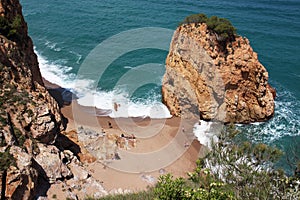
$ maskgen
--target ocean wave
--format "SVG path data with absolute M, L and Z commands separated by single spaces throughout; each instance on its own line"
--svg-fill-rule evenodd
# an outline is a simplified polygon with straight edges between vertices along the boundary
M 70 73 L 68 72 L 73 68 L 66 66 L 60 65 L 54 62 L 51 62 L 49 61 L 38 52 L 37 52 L 35 48 L 35 52 L 38 58 L 39 65 L 42 76 L 46 79 L 51 82 L 59 85 L 62 87 L 70 89 L 73 88 L 72 80 L 73 81 L 75 77 L 75 75 Z
M 46 39 L 45 46 L 51 49 L 52 50 L 57 51 L 55 52 L 60 52 L 62 49 L 59 47 L 57 47 L 57 43 L 53 43 L 47 40 Z
M 69 51 L 69 52 L 77 57 L 76 62 L 77 64 L 81 64 L 80 63 L 82 59 L 82 55 L 78 53 L 73 51 Z
M 275 113 L 273 118 L 266 122 L 257 122 L 249 124 L 236 124 L 237 129 L 241 131 L 241 135 L 237 136 L 255 143 L 263 143 L 271 145 L 277 143 L 283 139 L 287 137 L 296 137 L 300 136 L 300 116 L 296 114 L 300 112 L 300 103 L 298 99 L 294 95 L 294 94 L 285 88 L 278 84 L 277 85 L 277 97 L 275 103 Z M 201 125 L 197 124 L 194 125 L 194 135 L 196 136 L 200 143 L 210 148 L 211 143 L 218 134 L 218 131 L 212 130 L 210 129 L 214 122 L 209 122 L 201 121 Z
M 199 122 L 195 124 L 193 128 L 193 132 L 196 137 L 201 144 L 209 148 L 210 149 L 212 148 L 212 144 L 218 141 L 218 131 L 213 129 L 212 127 L 215 122 L 208 122 L 201 120 Z M 220 126 L 221 128 L 221 124 L 219 124 Z
M 90 106 L 105 110 L 109 110 L 112 112 L 107 112 L 109 116 L 113 118 L 124 117 L 149 117 L 154 119 L 169 118 L 171 117 L 170 113 L 166 106 L 162 103 L 152 96 L 146 99 L 132 100 L 125 90 L 120 88 L 116 89 L 112 91 L 103 91 L 95 90 L 93 87 L 95 84 L 93 80 L 86 79 L 82 79 L 78 78 L 75 74 L 70 73 L 71 67 L 65 66 L 57 63 L 61 62 L 50 62 L 43 56 L 35 50 L 36 54 L 37 54 L 41 73 L 43 77 L 49 81 L 69 90 L 73 92 L 78 98 L 77 100 L 80 105 L 85 106 Z
M 262 123 L 255 123 L 248 125 L 242 125 L 237 127 L 243 132 L 241 133 L 247 137 L 247 138 L 254 142 L 261 142 L 271 144 L 279 140 L 284 137 L 289 136 L 300 136 L 300 116 L 296 114 L 300 112 L 300 103 L 298 99 L 294 95 L 294 94 L 287 89 L 277 84 L 277 97 L 275 103 L 275 113 L 273 118 L 266 122 Z
M 160 102 L 154 100 L 146 99 L 138 101 L 134 101 L 130 99 L 129 95 L 124 91 L 119 90 L 109 91 L 110 92 L 101 91 L 85 93 L 82 97 L 78 99 L 78 104 L 85 106 L 91 106 L 95 107 L 99 109 L 107 110 L 108 108 L 112 112 L 108 115 L 113 118 L 128 117 L 144 117 L 142 118 L 149 117 L 155 119 L 170 118 L 171 116 L 169 111 L 165 105 Z

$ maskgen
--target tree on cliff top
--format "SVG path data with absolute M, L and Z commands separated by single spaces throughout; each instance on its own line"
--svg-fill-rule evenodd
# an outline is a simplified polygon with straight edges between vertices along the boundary
M 205 14 L 201 13 L 199 14 L 194 14 L 189 16 L 185 18 L 183 22 L 180 23 L 180 25 L 184 24 L 199 23 L 206 23 L 209 30 L 214 31 L 218 36 L 218 40 L 223 41 L 233 41 L 235 37 L 236 33 L 236 29 L 231 23 L 228 19 L 222 18 L 220 18 L 216 16 L 211 16 L 209 19 Z

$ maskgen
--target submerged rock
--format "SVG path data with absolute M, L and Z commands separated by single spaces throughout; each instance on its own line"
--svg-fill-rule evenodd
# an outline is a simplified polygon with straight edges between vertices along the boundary
M 216 120 L 224 122 L 245 123 L 268 120 L 274 115 L 274 106 L 275 90 L 268 84 L 268 73 L 264 66 L 258 60 L 257 55 L 250 46 L 248 39 L 238 36 L 234 40 L 229 42 L 225 46 L 219 43 L 217 34 L 207 28 L 206 23 L 198 24 L 193 23 L 181 25 L 175 32 L 170 46 L 170 50 L 166 62 L 166 72 L 163 79 L 162 92 L 163 101 L 169 109 L 172 115 L 187 118 L 200 118 L 206 120 Z

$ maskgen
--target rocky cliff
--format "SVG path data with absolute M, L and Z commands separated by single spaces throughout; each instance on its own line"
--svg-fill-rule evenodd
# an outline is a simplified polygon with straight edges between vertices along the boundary
M 63 126 L 63 119 L 58 104 L 45 88 L 40 72 L 36 55 L 33 50 L 33 44 L 27 32 L 27 25 L 23 18 L 21 5 L 18 0 L 0 0 L 0 104 L 1 108 L 0 113 L 0 189 L 1 199 L 40 199 L 45 199 L 49 188 L 51 184 L 59 182 L 63 184 L 66 198 L 75 199 L 79 196 L 83 198 L 87 195 L 97 198 L 107 194 L 101 183 L 90 175 L 79 160 L 81 152 L 81 148 L 66 136 L 62 134 Z
M 50 151 L 49 149 L 62 128 L 62 120 L 58 105 L 55 101 L 49 94 L 43 85 L 42 78 L 38 67 L 37 56 L 34 54 L 32 41 L 27 33 L 27 26 L 22 15 L 22 9 L 18 0 L 1 0 L 0 3 L 0 99 L 0 154 L 1 158 L 0 162 L 1 186 L 1 199 L 7 198 L 12 199 L 31 199 L 34 197 L 38 179 L 41 173 L 41 166 L 43 163 L 39 161 L 39 156 L 43 155 L 44 151 Z M 43 150 L 40 145 L 46 145 Z M 60 155 L 57 155 L 57 159 L 60 160 Z
M 170 50 L 166 62 L 166 72 L 163 79 L 162 93 L 163 101 L 169 109 L 172 115 L 188 118 L 194 117 L 206 120 L 216 120 L 226 122 L 243 123 L 247 123 L 259 121 L 264 121 L 272 117 L 274 113 L 274 106 L 275 90 L 268 83 L 268 73 L 264 66 L 258 60 L 257 53 L 254 52 L 246 38 L 237 36 L 231 41 L 226 43 L 220 43 L 218 34 L 208 29 L 206 23 L 190 23 L 179 26 L 175 32 L 170 46 Z

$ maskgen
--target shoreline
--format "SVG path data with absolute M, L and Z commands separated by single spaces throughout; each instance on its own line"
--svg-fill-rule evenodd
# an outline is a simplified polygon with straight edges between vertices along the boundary
M 192 133 L 194 122 L 190 120 L 185 121 L 178 117 L 174 117 L 167 119 L 134 118 L 111 118 L 107 116 L 96 116 L 91 113 L 98 114 L 103 111 L 92 107 L 87 107 L 79 105 L 75 99 L 70 102 L 64 102 L 61 92 L 66 90 L 44 79 L 44 84 L 47 89 L 55 99 L 60 100 L 59 104 L 63 115 L 67 120 L 67 126 L 65 132 L 76 131 L 80 126 L 89 127 L 100 132 L 103 128 L 107 134 L 120 135 L 123 133 L 136 135 L 136 147 L 125 150 L 120 150 L 121 160 L 113 162 L 111 166 L 107 166 L 104 161 L 98 160 L 91 163 L 83 162 L 85 167 L 95 179 L 101 182 L 105 189 L 109 192 L 120 188 L 134 192 L 145 190 L 150 186 L 153 186 L 158 177 L 162 174 L 170 173 L 175 177 L 187 177 L 187 172 L 195 170 L 196 165 L 196 161 L 203 152 L 202 146 L 196 137 L 192 138 L 190 133 L 188 138 L 185 136 L 187 132 Z M 52 184 L 48 192 L 50 198 L 52 194 L 58 194 L 62 184 Z M 174 152 L 178 151 L 176 155 L 172 156 L 169 151 Z M 130 172 L 118 168 L 125 168 L 134 171 Z M 139 160 L 149 156 L 147 161 Z M 153 155 L 154 159 L 159 158 L 160 161 L 155 160 L 151 162 Z M 132 164 L 136 165 L 142 163 L 145 165 L 133 166 Z M 146 171 L 136 169 L 144 169 L 145 167 Z M 133 156 L 140 156 L 138 159 Z M 156 151 L 160 153 L 155 155 Z M 161 161 L 161 168 L 159 164 Z

